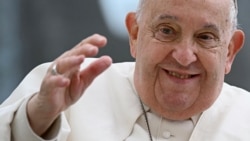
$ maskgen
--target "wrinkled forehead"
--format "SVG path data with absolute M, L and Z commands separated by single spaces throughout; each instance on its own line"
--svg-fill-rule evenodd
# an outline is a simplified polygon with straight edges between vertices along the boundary
M 139 0 L 139 7 L 142 7 L 142 5 L 146 4 L 146 3 L 151 1 L 152 2 L 156 1 L 154 0 Z M 233 1 L 235 8 L 236 9 L 238 10 L 238 5 L 237 0 L 230 0 Z
M 170 3 L 191 3 L 196 1 L 197 4 L 203 4 L 201 3 L 205 4 L 209 4 L 210 3 L 214 5 L 214 7 L 218 6 L 217 3 L 223 3 L 225 6 L 227 3 L 227 7 L 232 7 L 234 4 L 234 8 L 237 12 L 238 11 L 238 7 L 237 0 L 140 0 L 138 8 L 140 10 L 144 9 L 147 10 L 149 6 L 153 5 L 158 3 L 158 4 L 162 6 L 165 5 L 169 4 Z
M 156 16 L 156 14 L 159 14 L 163 12 L 170 13 L 177 13 L 183 15 L 190 16 L 199 14 L 203 14 L 203 16 L 209 16 L 214 17 L 225 18 L 226 16 L 227 20 L 232 17 L 232 13 L 233 1 L 234 3 L 235 8 L 237 8 L 237 5 L 236 0 L 143 0 L 140 2 L 144 2 L 146 3 L 141 3 L 142 9 L 144 16 Z
M 205 24 L 211 24 L 215 25 L 220 29 L 226 31 L 224 30 L 229 30 L 233 29 L 228 27 L 234 27 L 235 23 L 234 20 L 236 19 L 235 17 L 235 13 L 231 11 L 236 8 L 238 6 L 233 4 L 234 1 L 236 5 L 236 0 L 143 0 L 140 2 L 145 2 L 144 4 L 142 3 L 141 11 L 138 15 L 138 19 L 139 19 L 141 25 L 150 25 L 153 21 L 160 20 L 161 20 L 162 15 L 165 15 L 177 18 L 180 24 L 181 23 L 187 25 L 187 23 L 192 23 L 195 27 L 201 26 Z

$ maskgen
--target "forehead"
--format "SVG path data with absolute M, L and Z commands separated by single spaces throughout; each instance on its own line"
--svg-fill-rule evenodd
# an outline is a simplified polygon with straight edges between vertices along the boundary
M 183 7 L 185 6 L 192 7 L 210 8 L 214 8 L 218 10 L 224 7 L 224 8 L 229 6 L 229 4 L 234 2 L 235 4 L 235 0 L 142 0 L 141 3 L 143 3 L 144 6 L 149 7 L 156 6 L 160 8 L 163 7 L 167 8 L 175 6 L 179 6 Z
M 182 20 L 188 20 L 191 22 L 199 20 L 205 22 L 210 22 L 221 23 L 228 22 L 230 17 L 230 0 L 146 0 L 146 4 L 144 6 L 143 14 L 149 20 L 155 19 L 157 18 L 161 19 L 162 15 L 170 15 L 181 21 Z

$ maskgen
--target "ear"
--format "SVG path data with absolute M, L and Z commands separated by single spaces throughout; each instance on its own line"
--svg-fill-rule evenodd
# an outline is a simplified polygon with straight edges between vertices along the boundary
M 245 35 L 243 31 L 241 30 L 236 30 L 233 36 L 229 45 L 228 51 L 229 50 L 227 57 L 226 67 L 225 70 L 225 74 L 228 74 L 231 70 L 232 65 L 235 58 L 235 57 L 240 50 L 243 46 L 245 38 Z
M 130 51 L 132 56 L 135 58 L 136 56 L 136 45 L 137 41 L 138 27 L 136 16 L 136 14 L 131 12 L 132 13 L 128 13 L 126 17 L 126 25 L 129 36 Z

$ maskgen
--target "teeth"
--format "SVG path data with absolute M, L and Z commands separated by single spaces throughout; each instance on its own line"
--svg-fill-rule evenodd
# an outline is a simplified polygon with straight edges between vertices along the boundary
M 169 75 L 176 77 L 180 79 L 187 79 L 193 77 L 190 75 L 184 75 L 174 72 L 168 72 Z

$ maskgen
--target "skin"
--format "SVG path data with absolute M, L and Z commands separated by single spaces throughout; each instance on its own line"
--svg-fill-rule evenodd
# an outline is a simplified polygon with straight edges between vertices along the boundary
M 220 93 L 225 74 L 229 73 L 233 61 L 235 56 L 242 46 L 244 38 L 243 32 L 239 30 L 232 31 L 232 25 L 229 21 L 229 4 L 228 0 L 207 0 L 203 1 L 197 0 L 147 0 L 145 5 L 142 10 L 140 20 L 136 19 L 135 13 L 129 13 L 126 18 L 126 23 L 130 39 L 131 53 L 136 60 L 136 64 L 134 80 L 136 89 L 143 102 L 149 106 L 154 111 L 165 118 L 176 120 L 180 120 L 188 118 L 203 111 L 212 105 Z M 60 75 L 51 75 L 51 65 L 43 81 L 39 92 L 30 99 L 27 105 L 27 114 L 29 121 L 31 127 L 36 134 L 45 138 L 46 132 L 60 114 L 60 113 L 68 108 L 78 100 L 83 94 L 85 90 L 97 76 L 107 69 L 112 64 L 112 60 L 109 56 L 104 56 L 98 59 L 83 70 L 79 70 L 80 65 L 83 63 L 85 58 L 95 56 L 100 48 L 106 45 L 107 39 L 103 36 L 96 34 L 85 39 L 73 48 L 54 60 L 53 64 L 57 64 L 57 70 Z
M 98 59 L 92 63 L 86 68 L 80 71 L 79 69 L 80 65 L 84 62 L 85 57 L 90 57 L 95 56 L 100 48 L 106 45 L 107 39 L 103 36 L 95 34 L 80 42 L 80 43 L 70 50 L 66 52 L 56 59 L 53 64 L 57 64 L 57 70 L 60 75 L 52 75 L 51 71 L 52 65 L 49 69 L 43 81 L 39 92 L 30 99 L 27 105 L 27 114 L 29 121 L 31 127 L 36 134 L 45 138 L 46 140 L 46 132 L 61 112 L 65 110 L 77 101 L 83 94 L 85 90 L 97 76 L 107 69 L 112 63 L 112 59 L 108 56 L 104 56 Z
M 244 39 L 244 35 L 242 31 L 238 30 L 233 30 L 233 26 L 229 15 L 231 2 L 227 0 L 223 0 L 219 1 L 211 0 L 202 1 L 198 0 L 148 0 L 144 6 L 139 20 L 136 19 L 135 13 L 129 13 L 126 19 L 126 23 L 130 38 L 131 54 L 136 60 L 136 65 L 134 77 L 134 81 L 136 89 L 143 102 L 151 108 L 156 113 L 168 119 L 177 120 L 181 120 L 189 118 L 204 111 L 211 106 L 219 95 L 224 81 L 225 74 L 229 73 L 234 59 L 236 55 L 242 46 Z

